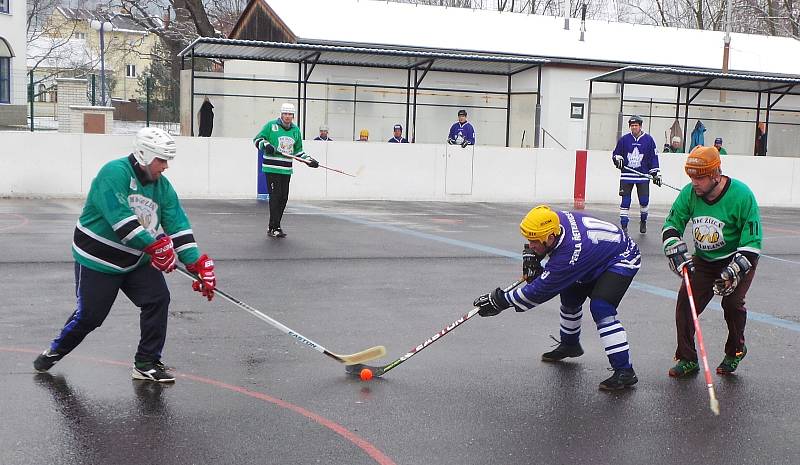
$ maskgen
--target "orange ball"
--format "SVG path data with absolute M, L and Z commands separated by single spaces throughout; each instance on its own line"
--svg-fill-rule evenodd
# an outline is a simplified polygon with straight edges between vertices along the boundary
M 363 368 L 360 373 L 360 377 L 362 381 L 368 381 L 372 379 L 373 375 L 372 371 L 368 368 Z

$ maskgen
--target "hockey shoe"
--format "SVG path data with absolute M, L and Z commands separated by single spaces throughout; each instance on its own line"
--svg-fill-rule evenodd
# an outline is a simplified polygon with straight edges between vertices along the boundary
M 747 354 L 747 349 L 744 345 L 741 352 L 737 352 L 735 356 L 733 357 L 726 355 L 716 370 L 717 374 L 724 375 L 731 374 L 737 369 L 738 365 L 741 361 Z
M 558 362 L 565 358 L 573 358 L 581 356 L 584 352 L 580 344 L 570 345 L 560 342 L 556 348 L 549 352 L 542 354 L 541 359 L 547 362 Z
M 699 365 L 697 361 L 678 359 L 676 365 L 669 369 L 668 373 L 670 377 L 678 377 L 676 378 L 685 377 L 697 373 L 699 370 Z
M 166 371 L 166 367 L 160 362 L 136 362 L 131 373 L 132 378 L 138 380 L 143 380 L 162 383 L 170 383 L 175 381 L 175 377 Z
M 267 235 L 268 237 L 275 238 L 282 238 L 286 237 L 286 235 L 282 230 L 281 228 L 276 228 L 272 229 L 269 229 Z
M 35 370 L 42 373 L 48 371 L 57 362 L 62 359 L 64 355 L 54 352 L 49 349 L 47 349 L 34 360 L 33 365 Z
M 599 389 L 610 391 L 622 390 L 631 386 L 637 383 L 638 379 L 633 369 L 634 368 L 623 368 L 619 369 L 615 369 L 613 375 L 599 384 Z
M 645 221 L 641 221 L 639 230 L 641 234 L 645 234 L 647 231 L 647 222 Z

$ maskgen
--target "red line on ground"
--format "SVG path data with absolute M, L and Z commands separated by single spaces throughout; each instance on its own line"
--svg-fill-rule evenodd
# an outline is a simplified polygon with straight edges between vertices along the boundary
M 268 402 L 280 407 L 287 409 L 305 417 L 327 428 L 350 442 L 362 450 L 380 465 L 397 465 L 394 461 L 368 441 L 339 424 L 309 410 L 291 403 L 260 392 L 253 391 L 243 387 L 229 384 L 218 380 L 180 372 L 173 372 L 179 377 L 200 383 L 242 394 L 253 398 Z M 130 366 L 130 362 L 124 362 L 99 358 L 75 356 L 71 358 L 124 367 Z M 40 351 L 35 350 L 0 346 L 0 352 L 10 352 L 39 355 Z
M 7 215 L 21 219 L 20 223 L 8 226 L 0 227 L 0 231 L 4 231 L 26 226 L 30 221 L 27 217 L 14 213 L 0 213 L 0 216 Z

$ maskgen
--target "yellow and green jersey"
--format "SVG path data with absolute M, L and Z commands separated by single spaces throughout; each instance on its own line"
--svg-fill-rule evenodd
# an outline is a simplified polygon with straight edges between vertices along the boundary
M 742 182 L 728 177 L 728 182 L 720 196 L 710 203 L 694 193 L 691 183 L 684 187 L 673 204 L 662 229 L 665 250 L 681 238 L 686 225 L 690 223 L 690 233 L 694 241 L 696 256 L 707 261 L 717 261 L 731 256 L 737 252 L 760 254 L 762 238 L 759 209 L 752 191 Z
M 293 171 L 292 166 L 293 159 L 284 155 L 291 155 L 305 159 L 309 156 L 305 154 L 303 149 L 301 132 L 298 126 L 294 124 L 288 129 L 282 126 L 280 118 L 266 123 L 261 130 L 253 139 L 256 146 L 259 150 L 261 149 L 260 142 L 266 142 L 273 146 L 276 151 L 272 154 L 262 153 L 262 172 L 291 175 Z
M 177 195 L 167 178 L 161 175 L 156 182 L 148 182 L 140 177 L 134 167 L 136 160 L 131 156 L 110 161 L 102 167 L 92 182 L 83 211 L 75 228 L 72 247 L 72 253 L 75 260 L 82 265 L 93 270 L 112 274 L 123 274 L 150 262 L 150 257 L 141 250 L 154 242 L 159 227 L 172 238 L 175 251 L 182 263 L 194 263 L 201 257 L 189 221 L 179 202 Z

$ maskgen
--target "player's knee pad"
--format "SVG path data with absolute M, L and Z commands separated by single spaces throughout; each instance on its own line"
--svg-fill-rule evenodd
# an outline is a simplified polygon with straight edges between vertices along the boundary
M 640 196 L 639 197 L 639 203 L 642 208 L 643 213 L 645 210 L 646 212 L 646 208 L 649 204 L 649 195 L 642 195 Z

